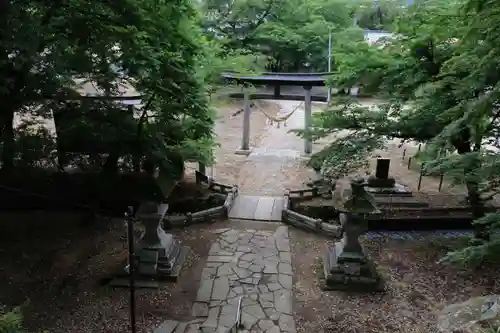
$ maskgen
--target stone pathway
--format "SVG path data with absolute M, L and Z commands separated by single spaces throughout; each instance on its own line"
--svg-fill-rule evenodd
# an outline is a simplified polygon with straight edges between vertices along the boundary
M 219 234 L 218 239 L 211 247 L 202 278 L 196 301 L 192 308 L 193 316 L 205 319 L 200 326 L 201 332 L 223 332 L 233 325 L 237 319 L 238 305 L 241 298 L 241 320 L 243 327 L 238 332 L 289 333 L 295 333 L 295 323 L 292 314 L 292 270 L 289 233 L 287 226 L 279 226 L 275 231 L 223 229 L 215 231 Z
M 244 219 L 262 221 L 280 221 L 284 203 L 284 197 L 268 197 L 250 196 L 240 195 L 237 196 L 229 214 L 229 218 L 236 219 Z

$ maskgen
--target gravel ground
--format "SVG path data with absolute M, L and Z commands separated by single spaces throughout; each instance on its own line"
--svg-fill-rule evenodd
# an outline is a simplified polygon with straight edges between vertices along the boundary
M 298 332 L 339 333 L 421 333 L 436 332 L 436 312 L 448 304 L 464 301 L 475 296 L 497 293 L 500 291 L 500 282 L 494 281 L 500 269 L 492 269 L 473 272 L 463 271 L 436 263 L 439 258 L 458 242 L 450 240 L 392 240 L 385 238 L 370 240 L 364 239 L 363 243 L 376 264 L 386 283 L 386 292 L 377 294 L 351 293 L 321 290 L 318 277 L 322 274 L 321 257 L 324 253 L 328 240 L 296 229 L 291 229 L 293 260 L 295 276 L 294 292 L 295 296 L 294 308 Z
M 20 248 L 20 242 L 15 243 L 1 240 L 0 253 L 3 265 L 0 274 L 0 304 L 15 306 L 29 300 L 25 313 L 25 326 L 33 332 L 40 332 L 46 330 L 51 333 L 85 333 L 92 332 L 123 333 L 129 329 L 129 295 L 127 289 L 113 289 L 102 285 L 102 281 L 109 277 L 120 268 L 127 255 L 124 242 L 119 239 L 123 234 L 123 221 L 117 220 L 109 223 L 107 227 L 97 232 L 85 232 L 85 229 L 75 229 L 70 232 L 53 232 L 49 235 L 41 233 L 25 237 Z M 137 295 L 137 324 L 139 333 L 149 333 L 161 322 L 168 319 L 189 319 L 191 315 L 191 307 L 196 295 L 202 268 L 213 237 L 209 226 L 199 226 L 173 232 L 192 252 L 182 272 L 182 276 L 178 283 L 167 283 L 158 290 L 138 290 Z M 19 260 L 7 260 L 19 254 L 23 253 Z

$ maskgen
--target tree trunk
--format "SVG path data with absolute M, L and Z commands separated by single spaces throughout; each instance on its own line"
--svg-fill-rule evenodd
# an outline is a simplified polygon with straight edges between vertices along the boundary
M 5 170 L 11 170 L 14 165 L 14 130 L 13 128 L 14 112 L 10 110 L 4 110 L 5 113 L 2 118 L 2 137 L 3 147 L 1 159 L 2 163 L 2 168 Z
M 141 171 L 141 157 L 133 154 L 132 157 L 133 171 L 136 173 L 140 173 Z
M 471 179 L 469 175 L 477 168 L 480 167 L 480 161 L 476 159 L 476 160 L 463 170 L 466 182 L 467 196 L 468 201 L 471 207 L 473 220 L 479 219 L 485 216 L 485 207 L 483 202 L 480 197 L 479 188 L 477 180 Z M 470 142 L 471 138 L 470 133 L 468 129 L 464 129 L 458 136 L 458 138 L 452 141 L 453 146 L 455 147 L 460 155 L 471 153 L 472 151 Z M 480 239 L 485 240 L 489 240 L 489 234 L 482 225 L 474 225 L 474 237 Z
M 120 155 L 120 154 L 116 152 L 111 152 L 113 153 L 110 153 L 103 167 L 103 171 L 108 174 L 116 174 L 118 170 L 118 162 Z

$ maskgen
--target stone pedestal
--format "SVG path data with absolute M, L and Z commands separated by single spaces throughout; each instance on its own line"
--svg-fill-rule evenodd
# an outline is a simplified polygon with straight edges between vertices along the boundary
M 136 288 L 159 288 L 159 280 L 168 280 L 177 281 L 181 269 L 188 255 L 188 248 L 180 244 L 172 235 L 165 232 L 161 227 L 161 223 L 168 210 L 168 204 L 145 203 L 139 209 L 137 215 L 145 229 L 143 234 L 137 243 L 135 249 L 135 265 L 136 269 L 135 284 Z M 129 287 L 130 280 L 129 273 L 129 264 L 127 259 L 126 268 L 117 274 L 109 283 L 111 287 Z
M 396 183 L 394 178 L 393 177 L 389 177 L 385 179 L 383 178 L 378 178 L 375 176 L 371 176 L 367 179 L 368 185 L 368 186 L 378 188 L 389 188 L 394 187 L 395 183 Z
M 238 155 L 242 155 L 247 156 L 251 154 L 253 149 L 254 148 L 250 147 L 249 148 L 245 150 L 246 149 L 240 149 L 235 151 L 235 154 Z
M 243 126 L 243 130 L 242 143 L 240 151 L 249 151 L 250 149 L 250 118 L 251 114 L 250 101 L 250 93 L 248 88 L 244 86 L 244 103 Z
M 138 262 L 137 270 L 139 275 L 163 279 L 171 279 L 176 280 L 188 253 L 188 249 L 180 244 L 172 235 L 165 232 L 160 224 L 168 209 L 168 205 L 146 204 L 142 206 L 138 213 L 139 218 L 145 229 L 137 247 L 136 254 Z
M 349 219 L 360 219 L 363 217 L 353 217 L 343 212 L 340 217 L 344 228 L 344 238 L 332 247 L 328 247 L 326 253 L 324 260 L 325 290 L 332 290 L 359 291 L 384 291 L 383 283 L 380 276 L 376 270 L 374 265 L 369 259 L 359 241 L 359 237 L 364 230 L 363 224 L 361 220 L 355 221 L 349 221 Z
M 372 195 L 374 201 L 377 207 L 382 210 L 390 210 L 406 208 L 419 208 L 428 207 L 429 205 L 428 201 L 413 195 L 412 191 L 407 187 L 401 184 L 396 183 L 394 178 L 389 177 L 389 173 L 390 159 L 378 159 L 375 175 L 370 177 L 366 181 L 366 186 L 365 191 Z

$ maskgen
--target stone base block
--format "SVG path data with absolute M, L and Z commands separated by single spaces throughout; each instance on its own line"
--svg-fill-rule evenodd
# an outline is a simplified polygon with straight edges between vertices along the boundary
M 169 281 L 176 282 L 178 279 L 182 268 L 189 254 L 189 248 L 181 245 L 175 240 L 167 252 L 165 249 L 152 249 L 144 248 L 137 251 L 138 262 L 136 263 L 137 273 L 136 277 L 137 281 Z M 116 275 L 116 279 L 128 279 L 128 265 L 126 265 L 124 270 Z M 128 287 L 128 282 L 117 281 L 116 283 L 121 285 L 126 284 Z
M 240 149 L 234 152 L 236 153 L 234 154 L 241 155 L 247 156 L 251 154 L 253 150 L 253 148 L 250 148 L 246 150 L 242 149 Z
M 390 177 L 386 179 L 380 178 L 378 178 L 374 176 L 370 176 L 367 180 L 367 184 L 369 187 L 373 187 L 377 188 L 378 187 L 389 188 L 393 187 L 396 183 L 394 178 Z
M 159 279 L 167 280 L 177 282 L 180 275 L 181 270 L 189 254 L 189 249 L 185 246 L 179 246 L 179 250 L 177 256 L 173 265 L 166 265 L 165 262 L 160 259 L 158 265 L 157 273 Z
M 379 292 L 384 291 L 383 282 L 374 265 L 363 253 L 358 255 L 342 252 L 343 243 L 337 242 L 334 247 L 328 247 L 326 253 L 323 264 L 324 268 L 324 290 L 333 290 L 369 292 Z
M 412 197 L 413 195 L 412 190 L 407 187 L 401 184 L 396 183 L 392 186 L 388 187 L 366 187 L 366 192 L 367 192 L 376 196 L 391 196 L 408 197 Z

